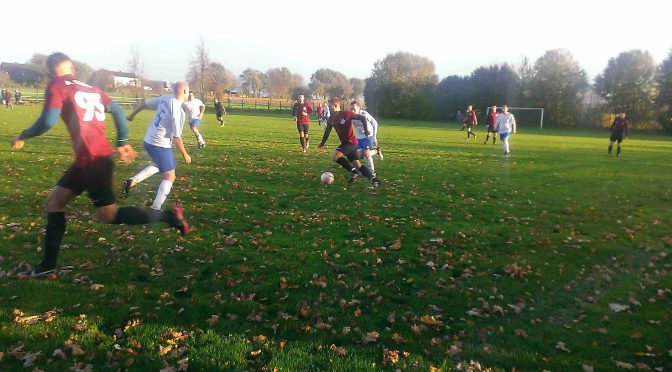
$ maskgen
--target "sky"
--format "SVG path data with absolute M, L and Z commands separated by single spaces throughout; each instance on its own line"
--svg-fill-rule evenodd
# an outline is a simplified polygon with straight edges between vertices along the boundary
M 184 80 L 197 45 L 203 40 L 212 60 L 221 63 L 237 76 L 248 67 L 262 71 L 283 66 L 302 75 L 307 83 L 311 74 L 321 67 L 337 70 L 349 77 L 366 78 L 370 75 L 375 62 L 394 52 L 403 51 L 427 57 L 434 62 L 439 79 L 452 75 L 468 75 L 478 67 L 506 63 L 517 65 L 525 56 L 533 62 L 549 49 L 566 48 L 591 78 L 602 72 L 610 59 L 625 51 L 639 49 L 649 51 L 658 64 L 672 52 L 672 0 L 666 0 L 468 0 L 386 0 L 347 2 L 269 0 L 177 2 L 168 0 L 67 1 L 21 0 L 4 2 L 3 6 L 2 29 L 9 32 L 11 41 L 0 44 L 0 62 L 26 62 L 35 53 L 48 54 L 58 50 L 93 67 L 127 71 L 132 49 L 137 48 L 144 62 L 145 75 L 150 79 L 171 81 Z

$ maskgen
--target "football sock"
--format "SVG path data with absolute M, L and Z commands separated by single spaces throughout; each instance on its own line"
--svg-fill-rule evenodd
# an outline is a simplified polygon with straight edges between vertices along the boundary
M 303 148 L 307 147 L 305 145 L 305 139 L 304 137 L 300 137 L 300 139 L 301 147 Z
M 496 135 L 493 135 L 493 146 L 496 142 Z
M 161 208 L 172 188 L 173 183 L 167 180 L 163 180 L 160 184 L 155 198 L 151 208 L 155 210 L 161 210 Z
M 347 158 L 343 157 L 339 157 L 336 162 L 343 167 L 346 171 L 351 172 L 354 168 Z
M 373 158 L 370 154 L 370 156 L 366 158 L 368 164 L 371 171 L 371 172 L 375 172 L 375 168 Z
M 159 172 L 159 168 L 154 165 L 150 165 L 142 170 L 137 174 L 131 178 L 131 186 L 133 186 L 139 183 L 153 175 Z
M 617 156 L 619 156 L 621 152 L 621 148 L 619 145 L 617 148 Z
M 309 137 L 306 133 L 305 136 L 305 142 L 307 148 L 309 145 Z
M 609 145 L 608 148 L 608 154 L 611 154 L 612 153 L 613 145 Z
M 141 225 L 162 222 L 168 222 L 171 220 L 171 216 L 170 212 L 158 211 L 156 210 L 131 206 L 119 208 L 113 224 Z
M 363 165 L 357 170 L 369 180 L 373 178 L 373 174 L 371 172 L 366 166 Z
M 200 143 L 205 143 L 205 142 L 201 134 L 199 133 L 197 136 L 197 141 Z
M 508 138 L 507 138 L 503 140 L 503 145 L 504 151 L 505 153 L 509 153 L 509 145 Z
M 45 254 L 43 262 L 45 268 L 55 268 L 61 242 L 66 228 L 66 220 L 64 212 L 49 212 L 47 215 L 47 221 L 45 239 Z

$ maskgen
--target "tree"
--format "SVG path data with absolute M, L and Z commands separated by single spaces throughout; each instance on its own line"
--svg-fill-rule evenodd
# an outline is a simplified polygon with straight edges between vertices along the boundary
M 537 60 L 534 65 L 534 75 L 530 82 L 530 104 L 545 109 L 545 121 L 551 124 L 569 126 L 576 125 L 581 116 L 582 108 L 582 96 L 588 86 L 586 73 L 574 59 L 569 51 L 561 49 L 547 50 L 544 55 Z
M 208 50 L 206 48 L 203 38 L 201 38 L 195 49 L 193 59 L 192 59 L 188 76 L 187 81 L 189 85 L 203 94 L 205 94 L 206 90 L 208 70 L 211 63 Z
M 32 65 L 37 71 L 41 72 L 44 76 L 48 76 L 48 73 L 46 65 L 46 61 L 48 57 L 47 55 L 43 54 L 35 53 L 31 58 L 28 63 Z
M 523 57 L 520 63 L 516 67 L 516 72 L 519 78 L 518 85 L 516 89 L 516 100 L 518 104 L 524 107 L 530 106 L 531 90 L 532 81 L 534 77 L 534 67 L 528 57 Z
M 363 79 L 357 78 L 351 78 L 349 79 L 351 90 L 352 88 L 352 98 L 357 99 L 361 98 L 364 92 L 364 88 L 365 82 Z
M 465 77 L 453 75 L 441 80 L 436 87 L 434 95 L 435 101 L 434 116 L 439 119 L 444 120 L 453 120 L 457 111 L 460 110 L 464 111 L 469 103 L 469 98 L 471 94 L 471 81 L 469 77 Z
M 219 62 L 211 62 L 206 71 L 207 76 L 205 76 L 205 91 L 203 92 L 204 96 L 206 92 L 217 97 L 223 96 L 225 92 L 231 89 L 236 81 L 236 77 Z
M 659 108 L 658 122 L 665 131 L 672 132 L 672 49 L 666 59 L 661 64 L 658 69 L 657 76 L 658 92 L 656 100 L 656 103 Z
M 108 70 L 104 69 L 100 69 L 93 72 L 87 82 L 89 84 L 97 87 L 104 91 L 106 91 L 113 88 L 114 84 L 114 76 L 112 72 Z
M 386 117 L 402 117 L 422 119 L 430 117 L 432 109 L 432 96 L 438 80 L 434 70 L 434 64 L 428 58 L 405 52 L 398 52 L 393 54 L 389 54 L 383 59 L 376 62 L 370 78 L 366 79 L 365 94 L 367 107 L 373 112 Z
M 268 77 L 268 89 L 271 96 L 286 97 L 290 96 L 290 89 L 293 85 L 293 76 L 290 70 L 285 67 L 279 68 L 272 68 L 268 70 L 266 74 Z
M 610 59 L 605 69 L 595 80 L 595 89 L 607 102 L 608 108 L 613 112 L 626 112 L 634 126 L 639 121 L 651 120 L 654 115 L 654 103 L 657 95 L 656 78 L 657 67 L 650 53 L 638 49 L 621 53 L 616 57 Z
M 473 71 L 470 77 L 469 103 L 478 109 L 483 110 L 489 106 L 496 104 L 501 105 L 505 104 L 516 105 L 516 98 L 515 94 L 519 81 L 519 77 L 512 67 L 507 64 L 502 65 L 493 65 L 486 67 L 480 67 Z
M 94 71 L 92 67 L 86 63 L 75 60 L 72 60 L 75 71 L 75 76 L 76 76 L 78 80 L 85 82 L 89 80 L 92 75 Z
M 131 49 L 131 56 L 127 63 L 129 69 L 129 73 L 133 75 L 134 79 L 133 83 L 136 93 L 136 97 L 139 93 L 144 96 L 143 82 L 144 72 L 144 63 L 141 55 L 137 46 L 133 45 Z
M 263 90 L 267 88 L 268 82 L 268 78 L 265 74 L 260 71 L 248 68 L 241 73 L 239 77 L 241 81 L 241 88 L 244 93 L 249 96 L 253 94 L 255 98 L 256 97 L 260 97 Z

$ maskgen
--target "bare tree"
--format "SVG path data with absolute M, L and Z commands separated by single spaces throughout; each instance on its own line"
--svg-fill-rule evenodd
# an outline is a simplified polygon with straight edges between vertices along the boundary
M 206 49 L 204 40 L 201 38 L 195 49 L 188 77 L 190 86 L 197 88 L 201 94 L 205 94 L 206 88 L 208 84 L 207 80 L 208 71 L 210 67 L 211 63 L 208 50 Z
M 128 68 L 134 79 L 133 84 L 136 91 L 136 96 L 140 90 L 140 94 L 144 96 L 143 81 L 144 77 L 144 62 L 140 53 L 139 49 L 134 45 L 131 49 L 131 57 L 127 63 Z

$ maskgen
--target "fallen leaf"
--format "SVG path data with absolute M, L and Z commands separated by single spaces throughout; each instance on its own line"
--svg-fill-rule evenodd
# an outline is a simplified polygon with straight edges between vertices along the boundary
M 593 366 L 588 365 L 584 364 L 581 365 L 583 371 L 586 372 L 594 372 L 594 370 Z
M 73 356 L 80 356 L 85 354 L 85 352 L 79 345 L 75 344 L 74 343 L 71 347 L 71 351 Z
M 365 344 L 372 342 L 376 342 L 379 336 L 379 333 L 375 331 L 373 331 L 365 334 L 362 338 L 362 342 Z
M 67 357 L 63 351 L 61 350 L 63 349 L 55 349 L 52 355 L 54 357 L 58 356 L 59 357 L 63 359 L 63 360 L 67 359 Z
M 438 324 L 442 323 L 433 316 L 429 315 L 425 315 L 420 317 L 420 321 L 425 324 L 428 325 L 433 326 L 440 325 Z
M 344 356 L 347 354 L 347 350 L 345 348 L 341 347 L 337 347 L 337 346 L 333 344 L 330 346 L 330 350 L 340 356 Z
M 560 341 L 559 341 L 556 346 L 556 349 L 558 349 L 565 352 L 569 353 L 571 352 L 566 346 L 564 342 Z
M 219 320 L 219 316 L 213 314 L 210 318 L 205 320 L 205 321 L 210 327 L 214 327 L 218 322 Z
M 390 350 L 384 349 L 383 354 L 383 363 L 386 364 L 396 364 L 399 360 L 399 352 L 396 350 Z
M 522 329 L 514 329 L 514 334 L 519 337 L 526 339 L 528 336 L 528 334 Z
M 630 308 L 628 305 L 624 305 L 616 303 L 610 303 L 609 305 L 609 309 L 615 312 L 620 312 L 628 310 Z
M 629 363 L 623 362 L 616 360 L 614 360 L 614 362 L 617 367 L 630 370 L 635 368 L 634 365 L 633 365 Z

